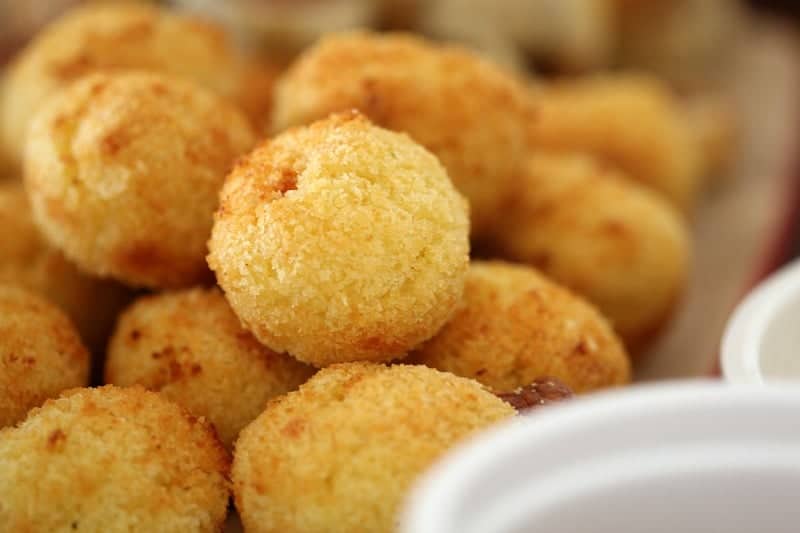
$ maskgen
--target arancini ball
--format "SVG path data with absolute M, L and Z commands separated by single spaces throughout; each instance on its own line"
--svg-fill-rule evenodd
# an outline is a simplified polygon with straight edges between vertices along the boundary
M 688 117 L 683 108 L 664 83 L 654 78 L 632 75 L 605 75 L 542 86 L 534 90 L 539 113 L 532 125 L 532 148 L 550 151 L 585 152 L 624 172 L 627 176 L 659 192 L 683 212 L 691 212 L 699 194 L 702 165 Z
M 31 408 L 41 405 L 46 399 L 58 396 L 63 390 L 88 384 L 89 355 L 74 327 L 65 314 L 53 305 L 34 293 L 15 286 L 0 284 L 0 428 L 12 425 L 23 419 Z M 3 497 L 0 495 L 0 524 L 2 524 Z M 7 473 L 0 467 L 1 479 Z
M 46 242 L 33 222 L 27 197 L 21 184 L 15 181 L 0 183 L 0 283 L 20 285 L 40 294 L 58 306 L 71 318 L 86 345 L 96 354 L 104 351 L 117 315 L 130 297 L 129 291 L 115 282 L 93 278 L 81 272 L 58 251 Z
M 232 474 L 236 506 L 248 533 L 272 532 L 291 533 L 390 533 L 395 531 L 398 510 L 412 483 L 437 459 L 452 447 L 473 434 L 515 414 L 515 409 L 474 381 L 424 367 L 404 365 L 388 366 L 369 363 L 349 363 L 331 366 L 319 372 L 298 390 L 271 402 L 263 413 L 243 431 L 236 445 Z
M 379 126 L 406 133 L 433 153 L 441 160 L 454 184 L 469 200 L 473 235 L 483 235 L 493 223 L 507 198 L 515 192 L 514 174 L 527 149 L 526 141 L 529 124 L 536 116 L 526 85 L 514 75 L 462 48 L 435 44 L 417 37 L 393 34 L 375 34 L 355 32 L 328 36 L 302 54 L 276 84 L 273 123 L 277 130 L 314 121 L 336 111 L 358 109 Z
M 577 393 L 626 384 L 630 381 L 630 363 L 624 347 L 604 317 L 589 303 L 552 282 L 531 267 L 496 261 L 488 262 L 477 261 L 472 263 L 466 281 L 463 301 L 453 318 L 431 339 L 410 355 L 408 361 L 476 380 L 488 386 L 496 393 L 508 393 L 531 384 L 536 380 L 547 376 L 558 378 Z
M 135 531 L 170 532 L 219 532 L 226 516 L 229 494 L 228 480 L 229 458 L 209 425 L 161 396 L 138 387 L 128 388 L 107 386 L 100 388 L 71 390 L 30 413 L 26 420 L 16 427 L 0 430 L 0 522 L 4 531 L 49 532 L 85 531 L 110 533 Z
M 157 288 L 184 287 L 211 279 L 205 262 L 206 242 L 211 230 L 213 213 L 224 178 L 236 157 L 253 146 L 255 136 L 242 113 L 212 92 L 180 79 L 147 72 L 127 72 L 112 74 L 92 74 L 50 99 L 33 120 L 26 152 L 24 176 L 35 219 L 45 236 L 82 269 L 98 276 L 114 278 L 130 285 Z
M 142 385 L 185 407 L 196 416 L 203 416 L 213 424 L 223 443 L 230 449 L 240 430 L 260 414 L 269 399 L 295 389 L 313 374 L 313 367 L 302 364 L 286 354 L 277 354 L 261 344 L 243 328 L 219 289 L 211 288 L 160 294 L 141 298 L 122 314 L 110 344 L 105 369 L 106 382 L 121 386 Z
M 660 196 L 589 157 L 580 155 L 536 153 L 530 157 L 526 172 L 519 176 L 521 191 L 516 204 L 509 207 L 504 220 L 505 225 L 495 236 L 495 242 L 503 256 L 511 260 L 531 264 L 555 281 L 568 287 L 597 306 L 610 321 L 634 357 L 650 343 L 669 321 L 684 290 L 688 276 L 690 249 L 689 232 L 681 215 Z
M 359 360 L 386 361 L 402 357 L 413 347 L 431 337 L 451 315 L 461 297 L 469 254 L 467 206 L 436 157 L 405 135 L 374 126 L 359 113 L 340 113 L 306 127 L 295 128 L 265 142 L 239 161 L 223 187 L 209 246 L 209 263 L 236 314 L 261 342 L 278 352 L 287 352 L 298 359 L 316 366 Z
M 258 119 L 270 103 L 268 92 L 259 100 L 253 99 L 252 85 L 257 65 L 239 56 L 222 29 L 208 22 L 139 2 L 91 2 L 73 9 L 45 28 L 22 50 L 9 67 L 6 86 L 0 105 L 0 147 L 4 147 L 8 157 L 20 164 L 23 155 L 25 139 L 31 118 L 50 96 L 87 74 L 128 69 L 156 71 L 184 78 L 207 88 L 241 106 Z

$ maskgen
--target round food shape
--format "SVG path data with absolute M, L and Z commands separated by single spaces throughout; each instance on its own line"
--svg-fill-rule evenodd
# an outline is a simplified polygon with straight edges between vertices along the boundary
M 47 399 L 55 397 L 65 389 L 86 385 L 89 371 L 89 355 L 73 325 L 62 311 L 36 294 L 16 286 L 0 285 L 0 428 L 15 424 L 24 418 L 30 409 L 40 405 Z M 0 506 L 1 519 L 3 505 Z
M 210 23 L 138 2 L 92 3 L 75 8 L 42 30 L 19 54 L 11 64 L 6 79 L 6 89 L 0 97 L 0 146 L 12 161 L 21 164 L 29 121 L 49 97 L 85 75 L 100 71 L 106 72 L 124 69 L 149 70 L 181 77 L 203 86 L 240 105 L 259 121 L 270 103 L 268 92 L 261 98 L 254 98 L 253 88 L 255 80 L 264 80 L 258 65 L 239 57 L 222 29 Z
M 96 354 L 104 350 L 118 313 L 129 299 L 129 292 L 117 283 L 91 277 L 81 272 L 58 251 L 45 241 L 33 221 L 26 195 L 21 183 L 15 182 L 0 183 L 0 272 L 0 283 L 20 285 L 40 294 L 61 308 L 72 320 L 86 345 Z
M 299 362 L 285 354 L 278 354 L 261 344 L 242 327 L 219 289 L 211 288 L 160 294 L 139 299 L 121 316 L 109 347 L 105 370 L 106 382 L 122 386 L 141 385 L 185 407 L 196 416 L 203 416 L 213 424 L 226 447 L 230 450 L 241 429 L 261 413 L 268 400 L 297 388 L 313 374 L 313 368 Z
M 686 112 L 665 84 L 657 79 L 642 76 L 619 75 L 593 77 L 541 87 L 536 90 L 539 114 L 532 124 L 532 148 L 541 150 L 588 153 L 624 172 L 629 177 L 664 195 L 675 206 L 687 214 L 694 207 L 701 185 L 702 163 Z
M 124 388 L 106 386 L 92 389 L 74 389 L 36 409 L 17 427 L 0 430 L 0 522 L 10 531 L 102 531 L 112 533 L 134 531 L 185 532 L 221 532 L 229 500 L 228 480 L 229 458 L 209 425 L 161 396 L 138 387 Z
M 431 337 L 447 321 L 461 297 L 469 252 L 467 207 L 436 157 L 407 137 L 375 126 L 355 112 L 334 115 L 310 126 L 293 129 L 265 143 L 237 163 L 224 186 L 209 245 L 209 262 L 235 313 L 263 344 L 317 366 L 357 360 L 387 361 L 404 356 L 412 348 Z
M 531 264 L 555 281 L 568 287 L 597 306 L 609 320 L 634 357 L 650 343 L 669 321 L 683 293 L 688 277 L 690 250 L 689 232 L 680 214 L 660 196 L 599 163 L 591 157 L 572 154 L 536 153 L 529 159 L 527 171 L 520 176 L 520 184 L 524 192 L 507 212 L 504 228 L 495 235 L 496 242 L 502 255 L 512 260 Z
M 477 380 L 498 393 L 509 393 L 548 376 L 558 378 L 578 394 L 630 382 L 630 362 L 623 346 L 604 317 L 589 303 L 550 281 L 531 267 L 495 262 L 472 262 L 467 278 L 463 301 L 455 315 L 434 337 L 411 354 L 409 361 Z
M 234 159 L 253 145 L 254 135 L 244 115 L 215 94 L 180 79 L 142 71 L 112 74 L 93 74 L 81 80 L 47 102 L 32 123 L 25 161 L 25 179 L 36 222 L 49 240 L 82 269 L 99 276 L 112 277 L 130 285 L 157 288 L 183 287 L 211 279 L 204 258 L 219 190 Z
M 514 415 L 515 409 L 473 381 L 420 366 L 397 365 L 389 367 L 370 363 L 347 363 L 324 368 L 298 390 L 270 403 L 264 413 L 245 429 L 237 442 L 233 470 L 235 501 L 246 531 L 251 532 L 309 533 L 313 532 L 388 533 L 395 531 L 397 512 L 412 483 L 434 461 L 450 448 L 475 432 Z
M 437 45 L 415 37 L 389 34 L 347 33 L 327 37 L 301 55 L 276 84 L 273 123 L 276 131 L 322 118 L 335 111 L 358 109 L 379 126 L 406 133 L 436 155 L 444 165 L 455 185 L 469 199 L 473 235 L 483 235 L 492 226 L 515 187 L 514 175 L 527 150 L 526 143 L 529 124 L 536 115 L 530 95 L 523 82 L 510 73 L 461 48 Z

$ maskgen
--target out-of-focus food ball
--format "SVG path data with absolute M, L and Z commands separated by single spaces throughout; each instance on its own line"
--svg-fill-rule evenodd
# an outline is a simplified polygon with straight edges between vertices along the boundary
M 506 214 L 505 227 L 496 234 L 496 243 L 505 257 L 537 267 L 553 280 L 565 285 L 595 304 L 610 321 L 634 356 L 660 331 L 670 318 L 685 286 L 689 264 L 689 237 L 687 228 L 680 214 L 659 196 L 588 157 L 579 155 L 537 153 L 529 159 L 527 171 L 519 176 L 522 194 Z
M 237 442 L 233 470 L 235 501 L 246 531 L 254 533 L 280 531 L 284 533 L 339 532 L 389 533 L 395 531 L 398 508 L 414 480 L 435 460 L 454 445 L 475 432 L 514 415 L 514 409 L 474 381 L 420 366 L 386 366 L 367 363 L 339 364 L 322 370 L 298 390 L 270 403 L 265 411 L 245 429 Z
M 23 419 L 31 408 L 41 405 L 46 399 L 54 397 L 66 389 L 85 385 L 88 379 L 89 355 L 72 323 L 57 307 L 31 292 L 11 285 L 0 285 L 0 428 L 14 424 Z M 7 523 L 2 520 L 5 501 L 0 496 L 0 524 Z M 4 478 L 8 472 L 0 468 L 3 473 Z
M 620 169 L 632 178 L 661 193 L 683 212 L 689 212 L 697 199 L 702 169 L 688 118 L 677 100 L 664 84 L 653 78 L 626 75 L 622 76 L 602 76 L 544 86 L 537 89 L 539 116 L 533 123 L 533 146 L 540 149 L 587 152 L 607 163 Z
M 209 263 L 236 314 L 261 342 L 278 352 L 288 352 L 300 360 L 318 366 L 357 360 L 388 361 L 405 355 L 408 350 L 431 337 L 448 319 L 461 297 L 468 263 L 468 219 L 466 203 L 453 186 L 438 159 L 407 136 L 376 127 L 358 113 L 342 113 L 309 126 L 293 129 L 263 144 L 238 163 L 224 184 L 209 246 Z
M 0 144 L 12 161 L 21 162 L 27 132 L 31 118 L 48 98 L 72 82 L 90 73 L 123 69 L 152 70 L 186 78 L 246 107 L 258 120 L 268 103 L 268 94 L 264 95 L 263 104 L 252 100 L 254 65 L 238 56 L 221 29 L 209 23 L 172 13 L 144 3 L 92 3 L 73 10 L 41 31 L 16 58 L 8 70 L 7 87 L 0 102 Z
M 263 346 L 243 328 L 218 289 L 212 288 L 161 294 L 142 298 L 135 303 L 121 316 L 110 345 L 105 368 L 106 382 L 124 386 L 138 384 L 182 405 L 198 416 L 202 416 L 213 423 L 223 443 L 230 449 L 241 429 L 261 413 L 268 400 L 295 389 L 312 375 L 314 369 L 284 354 L 278 354 Z
M 0 283 L 20 285 L 44 296 L 65 311 L 77 328 L 83 340 L 93 352 L 99 353 L 104 349 L 118 312 L 129 299 L 129 292 L 116 283 L 93 278 L 81 272 L 59 251 L 48 244 L 41 236 L 33 221 L 26 195 L 20 182 L 0 183 Z
M 347 33 L 324 38 L 300 57 L 278 82 L 272 119 L 276 130 L 322 118 L 334 111 L 358 109 L 379 126 L 406 133 L 439 157 L 456 187 L 469 199 L 473 234 L 482 234 L 494 223 L 503 204 L 515 190 L 514 174 L 527 149 L 526 141 L 529 124 L 535 115 L 530 94 L 522 83 L 511 74 L 465 50 L 437 45 L 411 36 Z
M 499 393 L 507 393 L 529 385 L 538 379 L 548 376 L 556 377 L 578 393 L 625 384 L 630 381 L 630 362 L 623 346 L 608 323 L 594 307 L 579 297 L 553 283 L 530 267 L 500 262 L 473 262 L 468 273 L 463 302 L 454 317 L 428 342 L 411 354 L 409 361 L 477 380 Z
M 730 175 L 733 165 L 739 140 L 739 127 L 733 102 L 724 96 L 712 94 L 706 94 L 690 99 L 687 103 L 687 111 L 695 141 L 700 151 L 703 170 L 702 174 L 706 185 L 711 187 L 725 181 Z
M 215 94 L 180 79 L 146 72 L 89 75 L 59 94 L 42 108 L 32 124 L 25 160 L 25 179 L 36 222 L 50 241 L 87 272 L 117 279 L 133 286 L 174 287 L 193 285 L 211 278 L 204 260 L 218 192 L 234 159 L 252 146 L 255 137 L 244 115 Z
M 0 430 L 0 522 L 7 531 L 102 531 L 111 533 L 135 531 L 183 532 L 219 532 L 226 514 L 229 494 L 227 477 L 229 462 L 226 452 L 207 423 L 158 395 L 140 388 L 106 387 L 91 389 L 74 389 L 36 409 L 18 427 Z

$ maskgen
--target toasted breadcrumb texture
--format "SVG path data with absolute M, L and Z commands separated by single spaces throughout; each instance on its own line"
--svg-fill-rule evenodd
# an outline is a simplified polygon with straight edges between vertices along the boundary
M 52 304 L 34 293 L 17 286 L 0 284 L 0 428 L 12 425 L 23 419 L 31 408 L 41 405 L 46 399 L 58 396 L 63 390 L 85 385 L 88 379 L 89 355 L 73 325 L 64 313 Z
M 588 153 L 623 172 L 626 176 L 660 193 L 685 214 L 691 212 L 699 195 L 703 168 L 698 145 L 692 132 L 688 114 L 663 82 L 655 78 L 637 75 L 603 75 L 541 87 L 534 90 L 539 112 L 538 119 L 532 123 L 533 136 L 532 146 L 537 149 Z
M 278 352 L 285 352 L 316 366 L 356 360 L 387 361 L 399 357 L 434 334 L 450 316 L 461 297 L 469 252 L 467 207 L 436 157 L 404 135 L 378 128 L 357 112 L 338 114 L 307 127 L 295 128 L 261 145 L 238 163 L 224 184 L 209 246 L 209 263 L 236 314 L 261 342 Z
M 164 288 L 192 285 L 211 278 L 204 260 L 218 192 L 234 159 L 254 144 L 253 133 L 244 115 L 211 92 L 177 78 L 142 71 L 111 74 L 94 74 L 82 79 L 52 99 L 39 111 L 32 125 L 26 154 L 25 179 L 36 221 L 50 241 L 87 272 L 117 279 L 131 285 Z
M 243 431 L 236 445 L 233 474 L 236 504 L 246 530 L 253 533 L 268 532 L 296 533 L 307 532 L 389 533 L 395 530 L 398 509 L 412 483 L 430 464 L 454 445 L 476 432 L 515 414 L 514 409 L 474 381 L 419 366 L 398 365 L 390 367 L 368 363 L 337 364 L 322 370 L 299 389 L 270 403 L 264 413 Z
M 526 132 L 535 115 L 535 108 L 524 83 L 511 73 L 462 48 L 441 45 L 408 35 L 353 32 L 328 36 L 302 54 L 277 83 L 272 122 L 276 131 L 322 118 L 333 112 L 356 108 L 366 115 L 376 124 L 389 129 L 406 133 L 436 155 L 444 165 L 455 185 L 470 201 L 473 234 L 483 235 L 499 216 L 502 203 L 515 192 L 514 174 L 526 150 Z
M 552 279 L 570 288 L 596 305 L 609 320 L 635 357 L 651 342 L 669 321 L 685 289 L 690 263 L 690 237 L 688 229 L 680 214 L 659 195 L 629 180 L 590 157 L 539 152 L 529 159 L 527 171 L 519 177 L 524 192 L 508 210 L 503 230 L 496 234 L 496 241 L 505 257 L 535 266 Z
M 74 389 L 36 409 L 18 426 L 0 431 L 0 521 L 6 531 L 35 532 L 69 532 L 73 531 L 106 532 L 150 531 L 169 532 L 219 532 L 225 517 L 229 496 L 228 468 L 230 459 L 208 424 L 158 395 L 138 387 L 128 388 L 107 386 L 93 389 Z
M 458 311 L 439 333 L 411 355 L 410 361 L 474 379 L 491 387 L 495 392 L 506 393 L 531 384 L 538 379 L 549 376 L 558 378 L 577 393 L 626 384 L 630 381 L 630 361 L 623 346 L 604 317 L 588 302 L 555 284 L 530 267 L 495 261 L 472 263 L 467 278 L 463 300 Z
M 253 113 L 253 118 L 260 118 L 269 103 L 269 94 L 265 92 L 262 99 L 256 98 L 252 86 L 261 84 L 252 76 L 259 67 L 239 56 L 221 28 L 211 23 L 139 2 L 89 2 L 72 10 L 42 30 L 15 59 L 9 68 L 6 87 L 0 101 L 0 143 L 11 160 L 19 164 L 22 158 L 26 133 L 32 116 L 50 96 L 87 74 L 132 69 L 160 72 L 188 79 L 213 91 Z
M 240 323 L 219 289 L 197 289 L 142 297 L 121 316 L 110 344 L 105 369 L 106 382 L 124 386 L 138 384 L 182 405 L 195 415 L 204 417 L 213 423 L 222 442 L 230 449 L 239 431 L 262 412 L 268 400 L 295 389 L 313 374 L 314 369 L 285 354 L 279 354 L 260 344 Z
M 129 292 L 116 283 L 91 277 L 81 272 L 56 249 L 47 243 L 35 226 L 24 189 L 19 182 L 0 183 L 0 267 L 0 283 L 20 285 L 44 296 L 66 312 L 77 328 L 83 340 L 92 351 L 98 353 L 104 351 L 117 314 L 129 299 Z

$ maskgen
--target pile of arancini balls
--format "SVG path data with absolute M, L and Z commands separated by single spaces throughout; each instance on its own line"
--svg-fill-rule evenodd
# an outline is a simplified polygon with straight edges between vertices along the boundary
M 246 532 L 390 532 L 409 486 L 436 458 L 469 435 L 516 414 L 507 397 L 552 377 L 579 394 L 630 382 L 630 364 L 670 319 L 687 279 L 688 241 L 686 219 L 710 169 L 688 113 L 660 82 L 641 76 L 609 76 L 555 84 L 529 81 L 463 49 L 405 35 L 350 33 L 328 36 L 300 56 L 271 88 L 271 73 L 235 51 L 218 28 L 144 5 L 99 4 L 77 9 L 46 28 L 16 58 L 7 73 L 0 101 L 0 134 L 6 165 L 23 176 L 24 188 L 12 176 L 0 185 L 0 520 L 1 531 L 219 531 L 232 496 Z M 470 260 L 470 242 L 505 260 Z M 90 367 L 105 385 L 89 389 Z

